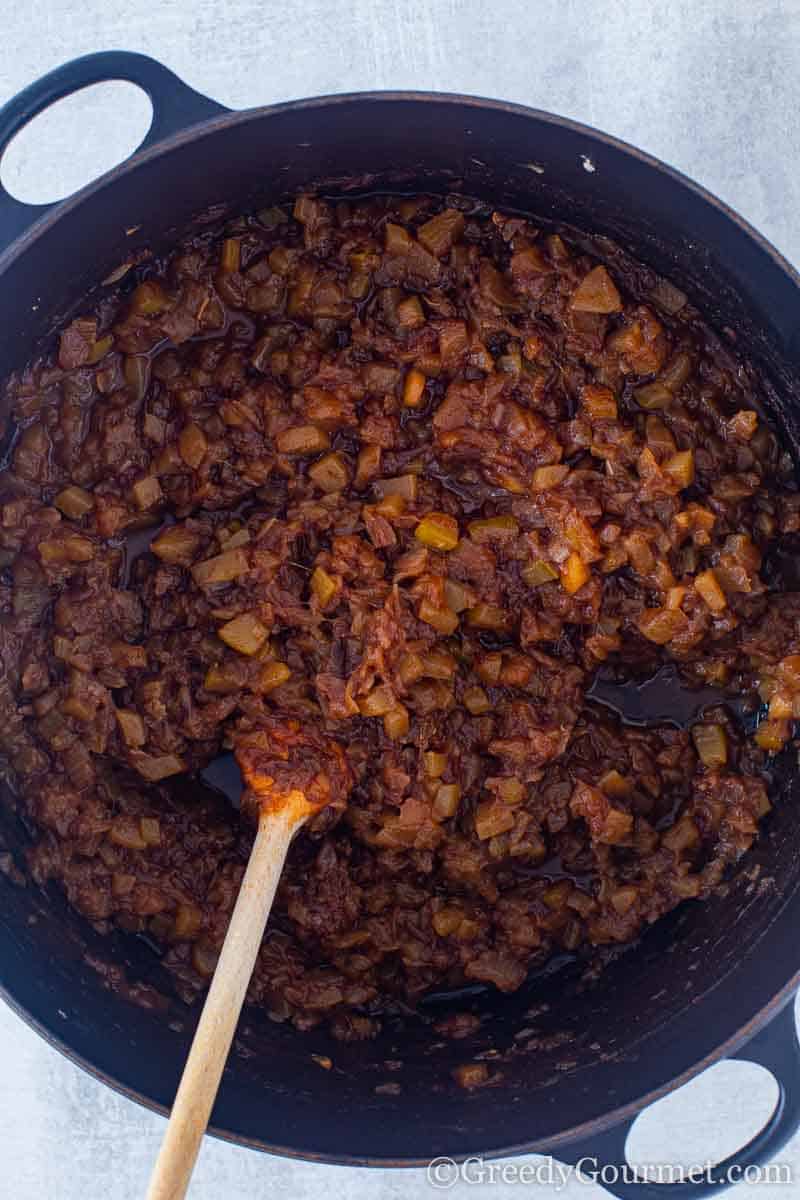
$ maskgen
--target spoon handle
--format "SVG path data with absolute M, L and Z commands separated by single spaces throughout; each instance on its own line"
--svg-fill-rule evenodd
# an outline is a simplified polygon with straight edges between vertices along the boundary
M 307 811 L 290 808 L 262 812 L 253 847 L 214 975 L 194 1037 L 147 1193 L 147 1200 L 183 1200 L 214 1102 L 292 837 L 308 815 Z

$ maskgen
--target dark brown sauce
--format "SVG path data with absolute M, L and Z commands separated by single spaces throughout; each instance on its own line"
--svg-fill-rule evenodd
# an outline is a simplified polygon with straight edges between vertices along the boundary
M 566 879 L 582 890 L 592 893 L 592 886 L 594 875 L 593 871 L 578 872 L 570 870 L 564 866 L 560 855 L 556 854 L 537 866 L 529 868 L 522 868 L 518 871 L 526 880 L 539 879 L 555 882 Z
M 240 805 L 243 782 L 239 767 L 232 753 L 223 753 L 215 758 L 194 777 L 204 788 L 213 792 L 218 796 L 223 796 L 237 811 Z
M 586 693 L 586 699 L 609 709 L 625 725 L 640 727 L 651 725 L 666 724 L 681 728 L 687 728 L 699 718 L 705 709 L 719 705 L 731 706 L 731 698 L 718 689 L 708 688 L 693 689 L 683 682 L 675 666 L 667 665 L 643 681 L 618 681 L 610 671 L 599 671 Z
M 136 561 L 145 554 L 149 553 L 151 543 L 159 534 L 162 530 L 174 524 L 176 519 L 170 515 L 166 515 L 163 520 L 129 532 L 116 543 L 121 551 L 121 560 L 119 582 L 119 586 L 124 589 L 130 587 L 132 572 Z

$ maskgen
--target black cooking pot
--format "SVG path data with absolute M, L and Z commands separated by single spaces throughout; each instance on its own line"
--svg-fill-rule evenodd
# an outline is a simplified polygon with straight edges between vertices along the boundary
M 302 1034 L 248 1011 L 214 1111 L 213 1132 L 244 1144 L 285 1154 L 351 1164 L 421 1164 L 437 1156 L 505 1155 L 527 1151 L 551 1152 L 566 1161 L 624 1162 L 625 1138 L 636 1112 L 724 1055 L 754 1060 L 772 1069 L 780 1085 L 780 1100 L 765 1129 L 733 1159 L 742 1166 L 773 1156 L 800 1123 L 800 1059 L 790 1001 L 800 982 L 800 847 L 796 775 L 786 771 L 777 779 L 777 800 L 757 844 L 725 891 L 705 904 L 686 904 L 656 925 L 591 985 L 570 965 L 509 997 L 475 1000 L 484 1018 L 479 1032 L 465 1041 L 439 1040 L 429 1021 L 397 1018 L 375 1041 L 349 1046 L 333 1042 L 321 1031 Z M 337 193 L 383 190 L 457 191 L 607 235 L 683 288 L 717 328 L 758 364 L 774 388 L 773 416 L 792 448 L 800 437 L 800 407 L 793 391 L 800 374 L 800 278 L 763 238 L 706 192 L 653 159 L 576 123 L 510 104 L 443 95 L 398 93 L 334 96 L 233 114 L 191 90 L 161 65 L 140 55 L 107 52 L 71 62 L 33 85 L 0 110 L 0 151 L 31 117 L 58 98 L 100 80 L 123 79 L 139 84 L 154 102 L 153 125 L 135 157 L 57 207 L 31 208 L 0 194 L 0 230 L 7 247 L 0 257 L 0 376 L 22 362 L 132 250 L 169 247 L 199 217 L 276 202 L 302 188 Z M 106 984 L 109 968 L 124 968 L 135 995 L 137 980 L 159 981 L 157 956 L 133 938 L 100 938 L 54 894 L 16 885 L 4 872 L 0 877 L 0 981 L 7 1001 L 48 1040 L 101 1079 L 153 1108 L 166 1109 L 173 1097 L 196 1016 L 172 1002 L 169 1012 L 142 1006 Z M 483 1055 L 495 1077 L 494 1086 L 469 1094 L 453 1083 L 451 1069 Z M 8 849 L 22 856 L 28 833 L 6 810 L 1 831 Z M 664 1196 L 664 1187 L 619 1183 L 610 1186 L 619 1196 Z M 692 1197 L 724 1182 L 725 1163 L 715 1183 L 673 1185 L 665 1190 Z M 312 1055 L 331 1057 L 333 1068 L 324 1071 Z

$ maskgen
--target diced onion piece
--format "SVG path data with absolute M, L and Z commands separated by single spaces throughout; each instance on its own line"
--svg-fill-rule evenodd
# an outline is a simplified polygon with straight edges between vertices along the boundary
M 504 275 L 489 259 L 484 258 L 480 260 L 479 277 L 479 285 L 482 296 L 502 310 L 512 311 L 518 311 L 520 307 L 520 302 L 518 297 L 509 285 Z
M 439 937 L 448 937 L 455 933 L 460 927 L 464 919 L 464 912 L 456 905 L 444 906 L 433 914 L 431 919 L 434 930 Z
M 173 754 L 158 756 L 147 755 L 140 751 L 131 751 L 131 759 L 137 771 L 149 782 L 158 782 L 163 779 L 182 772 L 186 769 L 186 765 L 181 758 Z
M 416 329 L 425 324 L 425 316 L 420 301 L 417 296 L 413 295 L 401 301 L 397 306 L 395 312 L 397 323 L 402 329 Z
M 163 443 L 165 435 L 167 422 L 153 413 L 146 411 L 143 416 L 142 428 L 144 436 L 150 440 L 160 445 Z
M 342 426 L 347 420 L 347 411 L 345 403 L 332 393 L 321 388 L 307 386 L 304 392 L 306 403 L 306 416 L 310 422 L 330 432 Z
M 212 665 L 206 673 L 203 685 L 205 690 L 216 694 L 231 694 L 239 690 L 242 684 L 238 674 L 231 668 L 226 669 L 224 665 Z
M 236 548 L 196 564 L 192 569 L 192 574 L 195 581 L 199 586 L 228 582 L 235 580 L 247 572 L 249 568 L 247 553 L 241 548 Z
M 140 479 L 133 484 L 131 490 L 134 501 L 141 511 L 145 511 L 160 503 L 164 498 L 160 483 L 156 475 L 148 475 Z
M 758 427 L 758 416 L 753 410 L 740 410 L 726 422 L 728 429 L 733 436 L 742 441 L 749 442 L 755 434 Z
M 403 388 L 403 402 L 406 407 L 417 407 L 422 404 L 427 380 L 423 372 L 417 368 L 411 368 L 406 375 Z
M 418 611 L 419 618 L 446 636 L 452 635 L 459 626 L 459 616 L 447 607 L 439 608 L 424 598 L 420 603 Z
M 432 549 L 443 552 L 452 551 L 459 543 L 459 533 L 458 524 L 454 517 L 440 512 L 429 512 L 419 523 L 415 531 L 416 538 L 424 545 Z
M 394 255 L 404 255 L 408 253 L 413 244 L 413 240 L 408 232 L 404 227 L 392 222 L 388 222 L 385 227 L 384 235 L 385 237 L 385 248 L 388 253 Z
M 425 598 L 420 603 L 418 611 L 419 618 L 446 636 L 452 635 L 459 626 L 459 616 L 447 607 L 439 608 Z
M 672 400 L 672 392 L 662 383 L 657 380 L 641 386 L 634 391 L 634 397 L 639 407 L 647 411 L 663 409 L 669 406 Z
M 276 446 L 280 454 L 302 456 L 320 453 L 330 448 L 330 439 L 328 433 L 314 425 L 293 426 L 276 435 Z
M 790 728 L 789 721 L 771 719 L 761 722 L 754 736 L 755 741 L 759 747 L 769 753 L 776 753 L 780 751 L 788 739 Z
M 492 800 L 490 801 L 482 801 L 477 807 L 475 814 L 475 829 L 479 840 L 484 841 L 508 831 L 513 827 L 515 818 L 512 810 L 506 805 L 499 801 Z
M 178 447 L 181 457 L 186 464 L 193 469 L 198 468 L 206 455 L 208 447 L 207 439 L 202 429 L 195 422 L 191 422 L 182 429 L 178 439 Z
M 669 587 L 666 593 L 665 607 L 669 609 L 679 609 L 687 592 L 687 587 L 680 585 Z
M 606 268 L 599 264 L 587 274 L 573 294 L 569 305 L 574 311 L 606 314 L 622 311 L 622 302 L 620 294 Z
M 688 624 L 688 618 L 680 609 L 662 608 L 643 609 L 639 617 L 637 624 L 640 631 L 649 641 L 659 645 L 664 645 L 679 633 L 685 629 Z
M 383 716 L 384 731 L 387 737 L 394 741 L 399 740 L 408 734 L 410 726 L 410 720 L 408 710 L 402 705 L 398 705 Z
M 520 573 L 522 579 L 528 586 L 536 588 L 559 578 L 559 571 L 549 563 L 540 559 L 532 562 L 522 569 Z
M 150 551 L 163 561 L 172 564 L 178 564 L 189 565 L 196 551 L 200 541 L 199 536 L 188 530 L 185 526 L 175 525 L 164 530 L 150 545 Z
M 468 624 L 476 628 L 502 632 L 508 628 L 510 621 L 508 613 L 500 606 L 483 602 L 479 602 L 467 611 L 466 617 Z
M 487 694 L 483 688 L 477 686 L 473 686 L 466 689 L 463 694 L 462 699 L 464 705 L 473 716 L 477 716 L 482 715 L 491 710 L 491 703 Z
M 460 613 L 473 606 L 476 601 L 475 593 L 460 582 L 447 578 L 444 585 L 444 595 L 447 606 L 455 613 Z
M 685 450 L 672 455 L 663 465 L 663 471 L 671 476 L 681 489 L 690 487 L 694 481 L 695 472 L 694 467 L 694 454 L 692 450 Z
M 38 544 L 38 549 L 41 560 L 44 564 L 77 563 L 92 561 L 94 555 L 94 545 L 88 538 L 72 535 L 68 535 L 55 539 L 46 539 Z
M 136 287 L 131 297 L 131 309 L 134 314 L 148 316 L 157 315 L 165 311 L 170 306 L 170 299 L 162 286 L 154 280 L 147 280 Z
M 337 450 L 324 456 L 308 468 L 308 474 L 317 487 L 325 493 L 331 493 L 341 491 L 349 484 L 349 470 L 343 455 Z
M 422 244 L 429 252 L 437 257 L 441 257 L 450 251 L 454 243 L 459 240 L 464 230 L 465 220 L 463 213 L 455 209 L 447 209 L 422 224 L 417 231 L 417 237 Z
M 583 389 L 581 404 L 584 415 L 592 422 L 603 420 L 616 420 L 618 415 L 618 409 L 616 397 L 609 387 L 594 385 L 586 385 Z
M 190 941 L 195 939 L 202 926 L 202 912 L 195 904 L 180 902 L 176 908 L 173 927 L 173 937 L 179 941 Z
M 400 680 L 405 687 L 409 687 L 424 677 L 424 664 L 422 658 L 419 654 L 410 652 L 402 655 L 398 663 L 397 669 Z
M 150 375 L 150 359 L 141 355 L 125 355 L 123 371 L 127 386 L 131 391 L 133 399 L 138 403 L 144 398 L 148 386 Z
M 218 534 L 221 546 L 226 550 L 230 550 L 250 543 L 251 537 L 249 530 L 245 527 L 234 531 L 229 536 L 225 536 L 221 530 Z
M 777 673 L 786 684 L 794 690 L 800 690 L 800 654 L 793 654 L 785 657 L 778 663 Z
M 202 942 L 195 942 L 192 948 L 192 964 L 197 973 L 204 978 L 210 979 L 214 974 L 219 957 L 219 952 Z
M 563 879 L 552 884 L 543 891 L 542 898 L 547 907 L 554 911 L 559 911 L 566 907 L 567 902 L 572 890 L 572 885 L 569 880 Z
M 146 647 L 141 645 L 134 645 L 121 641 L 114 641 L 110 647 L 114 664 L 122 670 L 135 669 L 143 669 L 147 667 L 148 660 Z
M 561 464 L 555 464 L 535 468 L 532 478 L 532 490 L 537 491 L 549 490 L 559 485 L 569 475 L 569 467 Z
M 381 447 L 376 444 L 369 444 L 362 447 L 358 454 L 354 486 L 358 489 L 364 488 L 377 474 L 380 469 L 381 455 Z
M 362 716 L 369 717 L 383 716 L 394 708 L 397 703 L 391 688 L 385 684 L 379 684 L 373 688 L 371 692 L 358 702 L 358 707 Z
M 469 343 L 469 335 L 465 322 L 457 320 L 450 320 L 442 324 L 439 333 L 439 352 L 443 361 L 448 364 L 456 364 L 467 350 Z
M 430 778 L 439 778 L 444 772 L 447 766 L 448 760 L 448 756 L 444 753 L 432 751 L 425 751 L 422 756 L 424 773 Z
M 769 703 L 769 717 L 773 720 L 784 720 L 793 718 L 794 710 L 794 706 L 791 697 L 780 691 L 775 691 L 772 696 Z
M 429 678 L 450 679 L 455 675 L 457 668 L 456 660 L 445 650 L 438 647 L 434 647 L 423 657 L 424 675 Z
M 316 566 L 311 577 L 310 586 L 319 605 L 323 610 L 333 599 L 339 589 L 339 581 L 328 573 L 324 568 Z
M 495 785 L 495 789 L 499 799 L 504 803 L 508 805 L 515 806 L 521 803 L 525 796 L 525 786 L 522 781 L 514 777 L 505 777 L 498 779 Z
M 634 530 L 624 538 L 624 544 L 630 562 L 634 570 L 642 576 L 652 571 L 655 565 L 655 559 L 647 533 L 641 530 Z
M 614 889 L 610 894 L 609 898 L 612 906 L 622 916 L 631 909 L 636 902 L 638 895 L 638 890 L 633 886 L 629 885 Z
M 634 820 L 631 814 L 615 807 L 610 807 L 606 816 L 602 830 L 599 835 L 598 840 L 606 844 L 613 845 L 617 844 L 628 838 L 633 828 Z
M 662 833 L 661 844 L 675 854 L 679 854 L 697 845 L 700 841 L 699 831 L 693 819 L 688 814 L 684 814 L 671 826 Z
M 223 240 L 220 259 L 220 270 L 222 274 L 228 274 L 240 271 L 241 261 L 241 244 L 240 239 L 231 237 Z
M 498 652 L 493 652 L 482 655 L 478 660 L 476 664 L 476 671 L 478 675 L 483 681 L 491 686 L 499 683 L 503 665 L 502 655 Z
M 710 533 L 717 521 L 714 513 L 698 504 L 691 502 L 685 510 L 677 514 L 675 518 L 676 525 L 683 531 L 699 531 L 705 534 Z M 708 538 L 706 538 L 704 544 L 708 544 Z
M 724 593 L 717 580 L 714 570 L 710 568 L 695 577 L 694 586 L 712 612 L 721 613 L 727 606 L 727 601 Z
M 578 553 L 572 552 L 568 557 L 561 571 L 561 582 L 567 594 L 574 594 L 587 582 L 590 576 L 590 570 Z
M 259 681 L 259 692 L 266 694 L 285 683 L 291 676 L 291 669 L 284 663 L 275 661 L 266 664 L 260 674 Z
M 348 277 L 347 286 L 348 295 L 353 299 L 359 300 L 365 298 L 370 288 L 370 273 L 355 271 Z
M 417 474 L 408 473 L 403 475 L 389 478 L 375 480 L 373 486 L 377 495 L 382 498 L 392 495 L 400 495 L 406 500 L 413 503 L 417 498 L 418 480 Z
M 276 206 L 272 206 L 261 210 L 257 213 L 258 219 L 266 228 L 273 229 L 289 220 L 287 214 L 283 209 Z
M 502 669 L 500 678 L 503 685 L 510 687 L 525 687 L 530 680 L 534 670 L 533 662 L 523 654 L 512 653 L 508 655 Z
M 622 775 L 615 769 L 611 769 L 602 776 L 598 783 L 599 788 L 607 795 L 618 798 L 628 796 L 632 790 L 632 786 L 631 781 Z
M 147 843 L 143 837 L 139 824 L 134 818 L 126 816 L 119 816 L 114 820 L 108 835 L 112 843 L 128 850 L 143 850 L 147 848 Z
M 124 740 L 129 746 L 141 747 L 146 741 L 146 732 L 144 722 L 139 713 L 128 709 L 117 709 L 115 715 L 121 733 Z
M 91 493 L 75 485 L 70 485 L 64 489 L 55 497 L 54 504 L 64 515 L 74 520 L 79 520 L 94 508 L 95 502 Z
M 544 348 L 543 339 L 539 336 L 534 334 L 524 339 L 522 348 L 525 358 L 532 362 L 537 361 Z M 512 274 L 514 271 L 514 265 L 512 260 Z
M 86 701 L 76 696 L 69 696 L 61 703 L 61 709 L 64 714 L 84 723 L 90 722 L 95 717 L 95 708 Z
M 650 296 L 654 303 L 667 313 L 675 314 L 687 304 L 687 296 L 674 285 L 665 280 L 658 279 L 650 292 Z
M 254 613 L 245 613 L 229 621 L 218 630 L 218 635 L 223 642 L 238 653 L 249 657 L 254 655 L 262 648 L 268 637 L 269 631 Z
M 716 724 L 699 724 L 692 727 L 692 737 L 699 756 L 704 765 L 710 768 L 721 767 L 727 763 L 728 755 L 727 737 L 723 726 Z
M 659 379 L 674 395 L 690 377 L 693 369 L 692 358 L 685 352 L 681 351 L 673 355 L 659 375 Z
M 140 817 L 139 824 L 141 835 L 147 846 L 156 846 L 160 845 L 162 840 L 160 822 L 157 817 Z
M 433 812 L 435 817 L 440 820 L 448 819 L 454 816 L 458 810 L 461 797 L 461 790 L 459 784 L 452 783 L 439 785 L 433 803 Z
M 480 543 L 496 539 L 514 538 L 519 532 L 519 524 L 515 517 L 508 515 L 499 515 L 494 517 L 469 521 L 468 530 L 471 540 Z
M 114 343 L 113 335 L 108 334 L 103 337 L 94 341 L 91 346 L 87 357 L 85 361 L 87 365 L 95 365 L 110 351 Z
M 645 433 L 648 446 L 655 451 L 668 455 L 673 455 L 676 451 L 676 444 L 672 433 L 661 418 L 649 413 L 645 420 Z
M 406 507 L 406 500 L 402 495 L 395 493 L 386 496 L 373 505 L 365 505 L 363 511 L 367 513 L 371 512 L 388 518 L 392 521 L 402 515 Z

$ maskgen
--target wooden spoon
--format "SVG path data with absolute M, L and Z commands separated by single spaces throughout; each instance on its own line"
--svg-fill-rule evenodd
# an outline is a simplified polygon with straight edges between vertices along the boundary
M 333 740 L 301 732 L 296 722 L 272 722 L 269 728 L 246 733 L 236 741 L 235 753 L 247 787 L 243 799 L 258 808 L 258 829 L 215 972 L 195 1033 L 147 1193 L 147 1200 L 181 1200 L 185 1195 L 222 1075 L 290 844 L 299 827 L 330 803 L 343 803 L 352 781 L 343 749 Z M 303 788 L 289 786 L 293 776 L 303 781 Z

